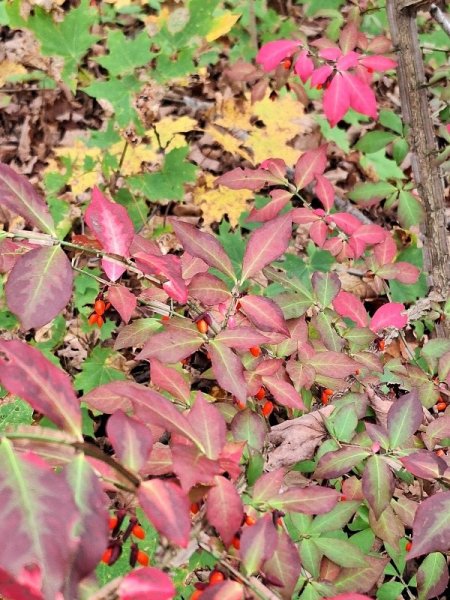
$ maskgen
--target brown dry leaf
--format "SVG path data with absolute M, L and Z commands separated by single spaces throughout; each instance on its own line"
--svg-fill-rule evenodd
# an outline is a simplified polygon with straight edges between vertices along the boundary
M 271 101 L 268 93 L 264 99 L 252 105 L 248 94 L 245 101 L 237 103 L 235 99 L 226 99 L 221 105 L 221 114 L 214 118 L 212 124 L 207 126 L 206 132 L 227 151 L 233 154 L 238 154 L 255 165 L 270 157 L 282 157 L 288 165 L 293 165 L 300 155 L 300 151 L 288 145 L 296 136 L 305 132 L 306 126 L 303 106 L 290 94 L 279 97 L 276 102 Z
M 323 419 L 331 414 L 334 409 L 334 406 L 326 406 L 318 410 L 274 426 L 269 434 L 269 439 L 270 443 L 274 448 L 270 450 L 266 465 L 267 470 L 273 470 L 278 468 L 291 466 L 297 462 L 312 458 L 317 447 L 322 441 L 327 434 L 324 424 Z
M 193 200 L 195 205 L 199 206 L 202 210 L 205 223 L 209 225 L 213 222 L 220 222 L 226 213 L 232 226 L 237 226 L 240 215 L 247 209 L 247 201 L 253 199 L 253 193 L 249 190 L 233 190 L 220 186 L 214 187 L 214 182 L 216 177 L 206 173 L 203 178 L 203 182 L 193 190 Z
M 8 59 L 1 61 L 0 64 L 0 87 L 3 87 L 10 77 L 13 77 L 19 75 L 25 74 L 27 71 L 22 65 Z

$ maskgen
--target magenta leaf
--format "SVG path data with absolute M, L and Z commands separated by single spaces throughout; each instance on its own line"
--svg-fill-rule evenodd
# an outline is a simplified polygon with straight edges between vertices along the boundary
M 264 222 L 269 221 L 276 217 L 292 198 L 292 193 L 286 190 L 276 189 L 269 192 L 272 199 L 270 202 L 260 209 L 253 208 L 245 221 L 249 222 Z
M 214 405 L 209 403 L 201 392 L 197 392 L 195 400 L 187 418 L 198 437 L 202 442 L 206 456 L 211 459 L 217 459 L 223 449 L 226 439 L 226 424 L 224 418 L 220 412 Z
M 252 347 L 270 342 L 267 337 L 252 327 L 238 327 L 234 329 L 226 329 L 220 332 L 215 338 L 215 340 L 220 342 L 226 346 L 240 350 L 247 350 Z
M 175 328 L 171 322 L 161 333 L 155 334 L 147 341 L 142 350 L 136 357 L 138 360 L 154 358 L 166 363 L 176 363 L 186 358 L 199 349 L 205 340 L 199 333 L 195 325 L 189 322 L 189 326 L 183 329 Z
M 323 65 L 313 71 L 310 83 L 312 88 L 317 88 L 315 87 L 323 86 L 328 79 L 333 73 L 333 68 L 329 65 Z
M 404 314 L 405 308 L 403 304 L 393 302 L 389 302 L 376 310 L 371 320 L 370 327 L 371 330 L 376 333 L 381 331 L 386 328 L 390 327 L 394 327 L 401 330 L 408 322 L 408 318 L 406 314 Z
M 44 414 L 63 430 L 75 435 L 78 440 L 81 436 L 81 415 L 80 404 L 72 387 L 70 378 L 64 371 L 53 364 L 37 349 L 24 342 L 16 340 L 0 340 L 0 382 L 9 392 L 20 397 L 30 404 L 35 410 Z
M 270 71 L 276 68 L 284 58 L 292 56 L 297 50 L 301 46 L 301 42 L 296 40 L 274 40 L 263 45 L 258 52 L 256 58 L 256 62 L 262 65 L 265 71 Z
M 307 410 L 300 395 L 293 386 L 289 383 L 276 377 L 263 376 L 263 382 L 278 403 L 284 406 L 301 410 Z
M 187 493 L 190 489 L 198 484 L 205 485 L 212 485 L 214 481 L 214 477 L 222 471 L 218 462 L 214 460 L 209 459 L 196 448 L 193 446 L 187 446 L 184 444 L 172 444 L 172 450 L 173 472 L 179 479 L 182 489 Z
M 189 501 L 187 495 L 183 492 L 179 486 L 171 481 L 156 479 L 142 482 L 138 489 L 137 495 L 139 503 L 146 515 L 159 533 L 167 537 L 170 542 L 184 547 L 188 544 L 191 525 L 189 511 Z
M 442 477 L 447 467 L 447 463 L 441 458 L 434 453 L 426 450 L 419 450 L 399 459 L 400 461 L 408 471 L 417 477 L 433 481 Z
M 260 330 L 268 332 L 276 332 L 288 336 L 289 331 L 281 309 L 273 300 L 264 297 L 253 295 L 246 295 L 239 299 L 241 308 L 251 322 Z
M 108 300 L 117 311 L 124 322 L 128 323 L 137 304 L 136 296 L 125 286 L 120 285 L 109 286 L 108 295 Z
M 10 310 L 18 316 L 23 329 L 38 328 L 48 323 L 62 311 L 70 300 L 72 292 L 73 273 L 70 261 L 59 246 L 45 246 L 30 251 L 18 258 L 8 278 L 5 288 L 7 305 Z
M 119 204 L 109 201 L 96 186 L 92 192 L 92 199 L 85 213 L 85 221 L 98 241 L 102 244 L 103 249 L 107 252 L 126 258 L 130 256 L 129 250 L 134 237 L 134 228 L 125 208 Z M 125 272 L 126 268 L 118 263 L 113 262 L 107 259 L 102 259 L 102 266 L 110 280 L 115 281 Z
M 186 284 L 182 277 L 182 269 L 180 257 L 170 254 L 162 256 L 139 252 L 133 255 L 137 267 L 145 273 L 158 275 L 160 274 L 167 278 L 167 281 L 163 284 L 163 288 L 169 296 L 181 304 L 185 304 L 188 296 L 188 292 Z
M 271 514 L 264 514 L 253 526 L 244 528 L 240 540 L 240 555 L 244 572 L 248 575 L 255 573 L 259 571 L 264 562 L 270 559 L 274 553 L 277 543 L 277 531 L 274 526 Z
M 368 85 L 356 76 L 344 71 L 342 74 L 343 84 L 347 89 L 350 99 L 350 105 L 355 111 L 373 118 L 376 119 L 378 115 L 375 93 Z
M 383 279 L 394 279 L 404 284 L 409 285 L 416 283 L 420 274 L 420 269 L 408 262 L 399 262 L 395 263 L 387 264 L 376 270 L 376 274 Z
M 313 290 L 318 301 L 323 308 L 327 308 L 338 294 L 341 287 L 341 283 L 337 274 L 333 272 L 324 273 L 322 272 L 314 272 L 311 279 Z
M 121 582 L 117 591 L 119 600 L 147 600 L 150 598 L 153 600 L 170 600 L 176 596 L 176 588 L 167 574 L 158 569 L 151 567 L 144 567 L 133 571 L 125 575 Z
M 153 443 L 152 433 L 149 428 L 139 421 L 134 418 L 127 415 L 121 410 L 117 410 L 108 420 L 106 428 L 107 434 L 116 455 L 120 462 L 133 471 L 138 472 L 142 466 L 146 463 L 151 451 Z
M 287 214 L 276 218 L 251 233 L 249 237 L 244 255 L 241 281 L 245 281 L 248 278 L 260 272 L 266 266 L 284 254 L 289 244 L 291 233 L 291 227 L 292 223 L 290 215 Z
M 341 290 L 333 301 L 333 308 L 340 316 L 349 318 L 353 320 L 358 327 L 366 327 L 368 323 L 369 317 L 365 309 L 363 304 L 354 294 Z
M 169 219 L 171 224 L 177 237 L 183 246 L 184 250 L 190 254 L 202 260 L 211 267 L 215 268 L 227 275 L 235 281 L 236 279 L 232 265 L 230 260 L 219 241 L 213 235 L 201 231 L 192 225 L 173 219 Z
M 17 579 L 0 567 L 0 593 L 2 597 L 9 598 L 16 600 L 44 600 L 41 590 L 41 575 L 39 567 L 35 565 L 33 566 L 25 566 L 20 572 Z
M 371 70 L 376 71 L 385 71 L 395 69 L 397 65 L 396 61 L 387 57 L 381 56 L 365 56 L 359 60 L 360 64 Z
M 2 541 L 0 553 L 0 571 L 6 572 L 10 577 L 23 582 L 25 589 L 31 580 L 31 571 L 28 577 L 23 571 L 33 566 L 39 570 L 35 575 L 35 594 L 42 589 L 42 597 L 47 599 L 56 598 L 61 591 L 73 557 L 74 548 L 73 529 L 80 516 L 74 501 L 72 491 L 62 473 L 57 473 L 34 454 L 30 453 L 20 456 L 16 456 L 9 440 L 3 437 L 0 447 L 0 537 Z M 0 574 L 0 590 L 3 583 Z
M 349 88 L 341 73 L 336 73 L 328 87 L 325 90 L 323 101 L 323 110 L 331 126 L 334 127 L 346 114 L 350 107 L 350 93 Z
M 241 360 L 232 350 L 222 343 L 215 340 L 210 342 L 209 350 L 213 371 L 218 383 L 222 388 L 235 396 L 240 402 L 245 403 L 247 395 L 246 389 L 247 389 L 242 362 Z
M 188 404 L 190 397 L 190 387 L 187 381 L 179 371 L 171 367 L 168 367 L 154 357 L 153 359 L 150 359 L 150 375 L 153 385 L 168 392 L 185 403 Z
M 293 596 L 294 591 L 301 569 L 301 563 L 299 553 L 297 547 L 286 532 L 282 530 L 277 532 L 278 540 L 274 553 L 271 558 L 264 563 L 263 570 L 265 574 L 269 579 L 274 579 L 281 583 L 281 586 L 274 586 L 274 590 L 285 600 L 290 600 Z
M 6 164 L 0 163 L 0 204 L 4 206 L 15 214 L 22 216 L 27 222 L 42 231 L 56 237 L 55 226 L 47 205 L 26 178 L 26 177 L 18 173 Z
M 295 62 L 294 69 L 296 73 L 304 83 L 310 78 L 314 70 L 314 64 L 311 58 L 310 58 L 307 50 L 303 50 L 299 55 Z
M 392 471 L 385 459 L 377 455 L 373 455 L 367 460 L 362 478 L 362 490 L 366 499 L 374 513 L 376 518 L 379 519 L 381 514 L 390 503 L 395 489 L 395 483 Z
M 207 498 L 207 510 L 206 514 L 208 521 L 217 531 L 227 547 L 230 545 L 234 536 L 240 528 L 244 512 L 242 501 L 233 484 L 229 480 L 222 476 L 215 476 L 215 484 L 208 493 Z
M 334 479 L 348 472 L 371 454 L 371 452 L 364 448 L 348 447 L 332 452 L 328 452 L 320 458 L 314 474 L 314 479 Z
M 294 179 L 296 185 L 299 190 L 303 189 L 325 170 L 327 162 L 327 145 L 323 145 L 316 149 L 307 151 L 300 157 L 295 166 Z
M 419 505 L 416 512 L 413 524 L 413 542 L 411 550 L 408 553 L 408 559 L 416 558 L 421 555 L 439 551 L 446 552 L 450 549 L 450 523 L 448 516 L 450 509 L 450 492 L 439 492 L 422 501 Z
M 230 300 L 231 295 L 225 283 L 217 277 L 208 273 L 200 273 L 193 277 L 189 285 L 189 295 L 198 300 L 206 306 L 213 306 Z
M 258 191 L 262 188 L 268 185 L 280 184 L 285 182 L 284 178 L 282 177 L 272 175 L 268 170 L 261 168 L 257 169 L 241 168 L 240 167 L 232 170 L 219 177 L 216 181 L 216 185 L 223 185 L 231 189 L 237 190 L 242 189 L 248 189 L 252 191 Z
M 76 554 L 71 563 L 71 570 L 66 582 L 66 589 L 67 597 L 77 597 L 78 587 L 79 582 L 88 576 L 97 566 L 108 543 L 109 534 L 108 529 L 108 513 L 107 508 L 109 500 L 102 488 L 98 477 L 83 455 L 79 454 L 72 461 L 65 470 L 67 479 L 72 489 L 74 498 L 80 514 L 80 520 L 75 529 L 75 534 L 78 539 Z
M 330 181 L 322 175 L 318 174 L 315 177 L 316 180 L 315 193 L 321 202 L 325 210 L 328 211 L 333 207 L 335 195 L 334 188 Z
M 398 448 L 403 444 L 417 431 L 421 424 L 423 419 L 423 408 L 420 402 L 417 389 L 409 393 L 402 396 L 393 403 L 387 415 L 387 426 L 391 448 Z

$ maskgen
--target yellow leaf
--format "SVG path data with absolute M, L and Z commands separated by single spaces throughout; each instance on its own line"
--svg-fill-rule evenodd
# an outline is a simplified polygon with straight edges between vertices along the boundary
M 198 185 L 193 191 L 193 200 L 195 205 L 199 206 L 202 210 L 205 223 L 208 224 L 221 221 L 224 215 L 228 215 L 229 221 L 233 227 L 237 225 L 239 218 L 244 211 L 248 209 L 247 201 L 253 199 L 253 193 L 249 190 L 231 190 L 222 186 L 214 187 L 215 176 L 208 174 L 204 174 L 203 183 Z
M 0 62 L 0 87 L 2 87 L 8 79 L 14 76 L 24 74 L 28 71 L 21 65 L 10 60 L 7 59 Z
M 228 11 L 222 15 L 213 19 L 212 26 L 210 30 L 206 36 L 206 41 L 211 42 L 215 40 L 228 33 L 239 19 L 241 15 L 239 14 L 233 14 Z

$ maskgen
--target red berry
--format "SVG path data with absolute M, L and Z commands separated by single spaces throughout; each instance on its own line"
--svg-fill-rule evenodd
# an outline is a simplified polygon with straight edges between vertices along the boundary
M 378 348 L 380 351 L 384 351 L 385 347 L 385 341 L 381 339 L 381 340 L 378 341 Z
M 102 300 L 96 300 L 94 306 L 94 310 L 97 315 L 103 315 L 105 311 L 106 307 L 106 305 L 104 301 Z
M 235 549 L 239 550 L 240 548 L 240 539 L 236 536 L 235 536 L 232 541 L 232 545 Z
M 261 386 L 255 396 L 259 401 L 263 400 L 266 394 L 265 389 L 262 387 Z
M 269 417 L 272 412 L 273 412 L 274 406 L 272 402 L 270 401 L 266 401 L 262 409 L 262 413 L 265 417 Z
M 209 577 L 209 584 L 211 585 L 215 585 L 224 581 L 225 577 L 223 573 L 215 570 L 216 571 L 212 571 Z
M 371 74 L 375 71 L 371 68 L 369 67 L 368 67 L 367 68 L 367 72 Z
M 112 555 L 112 548 L 110 547 L 106 549 L 103 554 L 102 557 L 101 561 L 106 564 L 108 565 L 111 559 Z
M 316 89 L 321 90 L 323 87 L 323 85 L 319 83 L 316 87 Z
M 284 69 L 288 70 L 290 69 L 292 64 L 292 60 L 289 58 L 285 58 L 282 62 Z
M 238 401 L 237 404 L 238 409 L 240 410 L 244 410 L 246 408 L 246 404 L 244 402 Z
M 256 346 L 257 347 L 251 347 L 249 350 L 251 354 L 255 357 L 259 357 L 261 355 L 261 351 L 260 347 Z
M 190 507 L 190 512 L 195 515 L 196 514 L 199 512 L 200 508 L 198 503 L 192 503 Z
M 115 516 L 109 518 L 109 529 L 112 530 L 116 527 L 118 522 L 118 518 Z
M 405 547 L 406 552 L 409 552 L 411 550 L 412 546 L 412 542 L 408 541 Z
M 203 594 L 203 590 L 200 590 L 198 589 L 194 591 L 190 598 L 190 600 L 198 600 L 201 596 Z
M 447 404 L 444 402 L 440 402 L 435 405 L 436 410 L 442 412 L 440 411 L 444 411 L 447 407 Z
M 252 526 L 256 524 L 257 520 L 253 517 L 249 515 L 246 515 L 245 518 L 245 524 L 248 526 Z
M 203 319 L 200 319 L 196 324 L 198 331 L 203 334 L 206 334 L 208 330 L 208 326 L 207 322 Z
M 98 328 L 100 328 L 102 327 L 104 323 L 104 319 L 101 317 L 103 316 L 97 315 L 97 324 Z
M 139 564 L 143 566 L 148 566 L 149 562 L 149 557 L 146 553 L 141 550 L 139 550 L 137 554 L 137 559 L 136 559 Z
M 91 327 L 97 323 L 98 316 L 95 312 L 93 313 L 92 313 L 88 319 L 88 322 Z
M 170 317 L 168 316 L 162 316 L 161 321 L 164 323 L 168 323 L 170 321 Z
M 140 539 L 145 539 L 146 535 L 144 529 L 139 525 L 135 525 L 132 530 L 132 534 L 136 537 Z

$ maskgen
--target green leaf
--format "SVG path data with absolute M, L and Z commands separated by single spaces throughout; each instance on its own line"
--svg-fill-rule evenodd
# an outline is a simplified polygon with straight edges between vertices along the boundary
M 358 419 L 354 404 L 350 403 L 334 410 L 331 416 L 328 420 L 333 430 L 335 438 L 342 442 L 350 442 L 355 432 L 358 423 Z
M 325 514 L 316 516 L 311 526 L 308 531 L 312 533 L 328 533 L 332 531 L 343 529 L 351 518 L 352 518 L 360 503 L 359 501 L 346 501 L 344 502 L 339 502 L 332 510 Z
M 444 593 L 447 588 L 449 577 L 446 559 L 443 554 L 435 552 L 426 556 L 419 568 L 417 574 L 418 600 L 426 600 Z
M 408 153 L 409 149 L 409 145 L 407 141 L 403 138 L 397 138 L 393 143 L 392 149 L 393 151 L 393 158 L 399 166 L 403 161 Z
M 393 302 L 413 302 L 420 298 L 426 297 L 428 291 L 428 287 L 425 274 L 421 273 L 417 282 L 413 284 L 408 285 L 392 280 L 389 283 Z M 397 261 L 407 261 L 421 269 L 423 268 L 423 253 L 421 248 L 409 247 L 398 254 Z
M 346 153 L 350 152 L 350 146 L 346 130 L 340 128 L 336 126 L 335 127 L 331 127 L 327 119 L 318 115 L 314 118 L 319 125 L 322 134 L 324 138 L 328 141 L 334 142 L 338 147 Z
M 397 600 L 406 586 L 402 582 L 391 581 L 382 584 L 378 590 L 376 596 L 377 600 Z
M 92 306 L 100 289 L 99 282 L 94 277 L 101 274 L 99 269 L 90 269 L 86 268 L 83 272 L 78 272 L 74 279 L 74 306 L 81 314 L 88 315 L 92 310 Z M 91 305 L 87 309 L 86 305 Z
M 9 427 L 14 427 L 22 424 L 31 425 L 32 421 L 33 410 L 29 404 L 19 399 L 0 405 L 0 432 L 4 431 Z
M 166 155 L 163 167 L 159 172 L 130 177 L 128 181 L 133 190 L 142 192 L 148 199 L 156 201 L 169 200 L 183 200 L 185 192 L 184 185 L 195 181 L 196 173 L 196 167 L 185 160 L 189 151 L 189 146 L 174 149 Z
M 83 90 L 87 94 L 99 100 L 101 99 L 106 100 L 111 103 L 119 126 L 123 127 L 127 126 L 132 122 L 137 123 L 139 122 L 137 114 L 133 106 L 133 95 L 140 89 L 141 85 L 134 75 L 126 75 L 123 79 L 111 78 L 107 81 L 95 81 Z
M 392 472 L 386 461 L 382 456 L 374 455 L 367 460 L 362 479 L 362 487 L 364 495 L 378 520 L 382 513 L 391 501 L 395 486 L 395 483 Z
M 136 68 L 146 65 L 152 59 L 153 55 L 150 51 L 150 46 L 151 42 L 149 36 L 145 31 L 141 31 L 134 39 L 125 36 L 121 30 L 116 29 L 109 31 L 107 41 L 108 55 L 96 58 L 97 62 L 102 66 L 108 70 L 111 75 L 115 77 L 121 75 L 133 73 Z
M 366 558 L 362 552 L 354 545 L 347 541 L 334 538 L 328 538 L 323 536 L 314 540 L 315 544 L 324 555 L 330 560 L 340 566 L 349 568 L 364 567 L 366 564 Z
M 419 200 L 414 195 L 409 192 L 403 190 L 399 192 L 398 215 L 399 222 L 406 230 L 412 226 L 418 226 L 423 220 L 425 215 L 424 210 Z
M 405 176 L 403 172 L 394 161 L 386 157 L 385 149 L 382 149 L 377 152 L 365 155 L 361 157 L 360 162 L 363 168 L 367 171 L 375 171 L 379 178 L 383 180 L 394 179 L 402 180 Z
M 317 540 L 309 538 L 305 538 L 307 539 L 302 539 L 299 545 L 299 550 L 302 561 L 302 565 L 313 577 L 317 578 L 319 575 L 320 562 L 322 558 L 322 553 L 319 549 L 315 542 Z
M 363 203 L 375 199 L 384 199 L 389 195 L 397 191 L 396 187 L 389 183 L 384 181 L 382 181 L 375 183 L 365 183 L 357 184 L 348 195 L 350 199 L 359 203 Z
M 119 354 L 107 348 L 96 347 L 89 356 L 83 363 L 81 372 L 75 376 L 74 384 L 76 390 L 82 390 L 84 394 L 101 385 L 114 381 L 127 379 L 122 370 L 109 366 L 110 362 L 119 356 Z
M 403 124 L 400 116 L 396 114 L 390 110 L 381 110 L 379 116 L 379 122 L 385 127 L 390 129 L 399 135 L 403 135 Z
M 148 216 L 148 208 L 145 200 L 134 195 L 130 191 L 125 188 L 121 188 L 114 197 L 115 201 L 125 207 L 131 220 L 132 220 L 135 230 L 138 231 L 146 224 Z
M 379 151 L 383 149 L 391 142 L 396 139 L 396 135 L 390 132 L 380 130 L 378 131 L 372 131 L 367 133 L 362 137 L 360 138 L 355 147 L 362 152 L 367 154 L 371 154 Z

